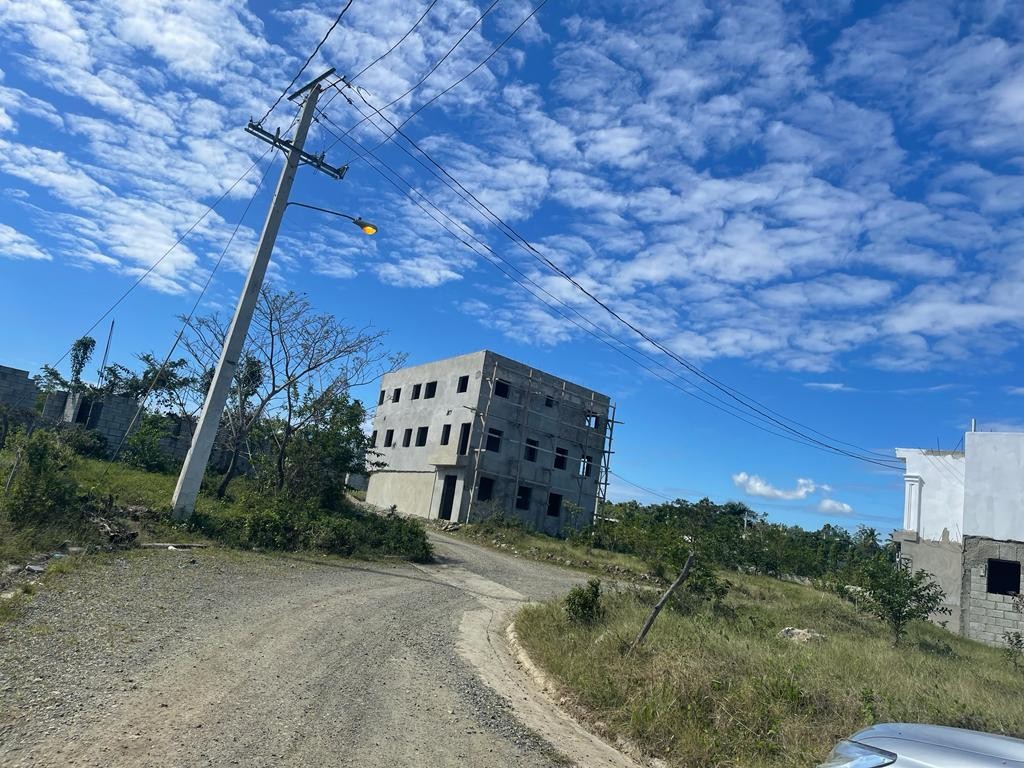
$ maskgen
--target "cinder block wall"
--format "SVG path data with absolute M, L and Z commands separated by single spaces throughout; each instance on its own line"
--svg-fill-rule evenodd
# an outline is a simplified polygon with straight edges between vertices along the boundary
M 961 597 L 961 632 L 970 638 L 994 645 L 1003 645 L 1003 634 L 1008 631 L 1024 631 L 1024 615 L 1014 612 L 1013 598 L 1008 595 L 987 593 L 989 559 L 1024 562 L 1024 542 L 1008 542 L 968 536 L 965 541 L 963 585 Z
M 0 365 L 0 404 L 6 405 L 13 411 L 34 411 L 39 391 L 29 376 L 28 371 L 22 370 Z

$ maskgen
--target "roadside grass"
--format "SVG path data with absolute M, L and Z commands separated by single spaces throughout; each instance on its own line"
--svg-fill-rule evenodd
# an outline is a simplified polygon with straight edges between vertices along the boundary
M 514 521 L 500 516 L 475 523 L 462 524 L 459 529 L 449 533 L 454 536 L 470 539 L 475 542 L 513 555 L 581 570 L 608 578 L 624 578 L 634 580 L 657 580 L 641 559 L 631 555 L 588 546 L 579 540 L 573 541 L 531 531 Z
M 147 506 L 155 510 L 170 508 L 170 500 L 173 493 L 176 479 L 175 475 L 145 471 L 133 468 L 121 463 L 90 458 L 80 457 L 72 470 L 72 474 L 84 490 L 91 490 L 104 495 L 111 494 L 118 504 Z
M 1014 672 L 998 650 L 957 636 L 933 625 L 917 621 L 900 647 L 894 648 L 884 627 L 839 598 L 808 587 L 763 577 L 728 573 L 733 586 L 721 612 L 684 615 L 673 610 L 664 611 L 642 647 L 632 658 L 623 654 L 646 617 L 655 596 L 635 590 L 604 594 L 605 619 L 590 627 L 570 624 L 560 601 L 524 607 L 515 621 L 522 643 L 534 660 L 561 683 L 579 712 L 608 737 L 622 737 L 671 766 L 809 767 L 821 761 L 837 741 L 875 722 L 927 722 L 1024 737 L 1024 697 L 1019 694 L 1024 677 Z M 822 643 L 798 644 L 775 636 L 786 625 L 814 629 L 827 635 Z
M 420 522 L 374 515 L 348 505 L 332 513 L 282 499 L 272 503 L 255 492 L 252 482 L 244 476 L 235 478 L 225 499 L 217 499 L 204 487 L 197 501 L 196 512 L 190 524 L 177 523 L 170 517 L 170 502 L 176 479 L 174 474 L 148 472 L 119 463 L 78 456 L 69 471 L 81 490 L 103 498 L 112 497 L 116 505 L 145 507 L 152 512 L 141 514 L 138 519 L 120 521 L 138 533 L 139 542 L 200 543 L 214 541 L 232 548 L 276 550 L 317 550 L 369 559 L 395 556 L 427 562 L 433 555 Z M 64 543 L 83 546 L 100 543 L 94 529 L 85 524 L 72 527 L 17 529 L 0 514 L 0 564 L 24 562 L 37 553 L 54 550 Z M 10 466 L 12 458 L 9 452 L 0 452 L 0 466 Z

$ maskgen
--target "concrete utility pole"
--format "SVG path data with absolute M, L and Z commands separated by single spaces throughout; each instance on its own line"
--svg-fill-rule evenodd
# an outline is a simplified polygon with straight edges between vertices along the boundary
M 249 272 L 206 398 L 196 432 L 179 476 L 172 501 L 173 517 L 178 520 L 187 519 L 192 513 L 217 433 L 225 404 L 254 312 L 294 179 L 301 160 L 336 178 L 342 178 L 345 169 L 332 168 L 324 163 L 322 157 L 314 157 L 304 152 L 303 147 L 321 91 L 320 81 L 334 72 L 333 68 L 288 98 L 293 100 L 308 91 L 293 139 L 289 142 L 251 122 L 246 130 L 273 145 L 287 151 L 287 161 L 282 171 L 273 200 L 264 225 L 253 263 Z

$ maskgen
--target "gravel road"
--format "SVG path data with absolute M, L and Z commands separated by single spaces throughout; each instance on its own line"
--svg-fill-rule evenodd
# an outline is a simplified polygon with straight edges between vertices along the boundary
M 129 552 L 90 562 L 42 590 L 18 619 L 0 628 L 0 765 L 5 766 L 525 766 L 565 765 L 566 753 L 577 761 L 588 736 L 545 727 L 559 718 L 519 680 L 500 639 L 511 610 L 525 601 L 561 594 L 581 578 L 569 571 L 511 557 L 447 537 L 434 536 L 439 562 L 427 566 L 362 562 L 316 557 L 284 557 L 217 550 Z M 610 754 L 595 763 L 618 765 Z

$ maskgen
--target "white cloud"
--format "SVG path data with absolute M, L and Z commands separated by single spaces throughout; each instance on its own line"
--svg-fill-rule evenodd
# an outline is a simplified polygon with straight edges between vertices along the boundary
M 52 260 L 51 256 L 43 250 L 39 246 L 33 239 L 6 225 L 0 223 L 0 256 L 13 259 Z
M 858 391 L 857 389 L 840 382 L 807 382 L 803 385 L 808 388 L 834 392 L 845 392 Z
M 823 498 L 818 503 L 817 508 L 819 512 L 827 514 L 833 514 L 848 515 L 854 512 L 853 507 L 849 504 L 829 498 Z
M 744 471 L 732 475 L 733 484 L 749 495 L 763 498 L 789 500 L 804 499 L 818 491 L 831 491 L 830 486 L 816 483 L 812 479 L 798 478 L 794 489 L 779 489 L 756 475 L 750 475 Z

